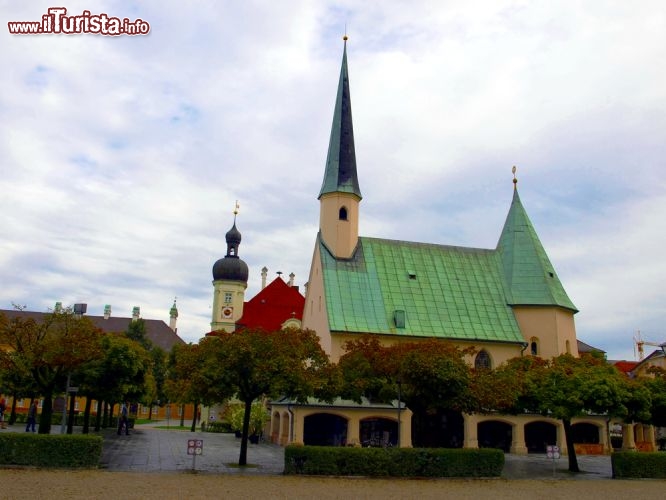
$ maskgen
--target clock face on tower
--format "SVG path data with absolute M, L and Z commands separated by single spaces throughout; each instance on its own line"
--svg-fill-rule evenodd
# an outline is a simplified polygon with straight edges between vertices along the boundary
M 233 317 L 233 307 L 228 306 L 224 306 L 222 309 L 222 318 L 227 319 L 229 319 Z

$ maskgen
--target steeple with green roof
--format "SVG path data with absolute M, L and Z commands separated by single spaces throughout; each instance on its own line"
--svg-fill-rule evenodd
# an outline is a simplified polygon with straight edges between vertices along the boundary
M 347 39 L 345 34 L 342 63 L 335 105 L 323 182 L 318 198 L 320 202 L 320 231 L 323 242 L 336 258 L 351 258 L 358 245 L 359 207 L 361 195 L 358 181 L 354 141 L 346 47 Z
M 319 194 L 319 198 L 328 193 L 350 193 L 355 195 L 360 199 L 362 198 L 358 182 L 354 141 L 349 80 L 347 65 L 346 43 L 347 37 L 345 36 L 342 62 L 330 138 L 323 183 Z
M 517 188 L 517 182 L 514 177 L 514 191 L 512 203 L 497 246 L 505 279 L 507 300 L 510 305 L 557 306 L 577 312 L 576 308 L 569 298 L 554 269 L 521 202 Z

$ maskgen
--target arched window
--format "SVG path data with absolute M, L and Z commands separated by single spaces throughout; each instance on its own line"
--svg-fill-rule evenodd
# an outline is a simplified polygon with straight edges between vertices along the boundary
M 539 354 L 538 343 L 538 338 L 534 337 L 533 336 L 530 340 L 530 351 L 531 355 L 535 356 Z
M 568 340 L 566 340 L 565 346 L 567 355 L 568 354 L 571 354 L 571 348 L 570 341 Z
M 348 215 L 346 207 L 341 207 L 339 211 L 339 220 L 348 220 Z
M 491 360 L 489 354 L 485 350 L 481 350 L 477 355 L 475 359 L 475 369 L 491 369 Z

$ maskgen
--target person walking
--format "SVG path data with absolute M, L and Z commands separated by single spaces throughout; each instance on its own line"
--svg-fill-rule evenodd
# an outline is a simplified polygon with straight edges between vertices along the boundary
M 26 432 L 31 432 L 29 431 L 36 432 L 35 426 L 36 424 L 38 400 L 33 400 L 29 408 L 27 417 L 27 421 Z
M 6 410 L 6 402 L 5 398 L 1 398 L 3 399 L 0 399 L 0 428 L 6 428 L 6 424 L 4 420 L 4 414 Z
M 117 434 L 121 436 L 123 427 L 124 427 L 125 431 L 125 435 L 129 435 L 128 418 L 128 408 L 126 403 L 123 403 L 120 410 L 119 415 L 119 421 Z

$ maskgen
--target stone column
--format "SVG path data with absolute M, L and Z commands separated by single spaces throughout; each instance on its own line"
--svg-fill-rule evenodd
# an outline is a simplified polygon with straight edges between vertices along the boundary
M 303 426 L 305 417 L 298 407 L 292 407 L 293 414 L 290 414 L 290 424 L 292 427 L 292 440 L 290 444 L 295 443 L 304 444 Z
M 470 414 L 463 414 L 464 426 L 464 435 L 463 448 L 470 448 L 474 449 L 478 448 L 478 417 L 474 415 Z
M 527 455 L 528 454 L 528 450 L 525 442 L 524 425 L 522 421 L 518 420 L 512 427 L 512 441 L 510 451 L 512 454 Z
M 358 416 L 354 412 L 347 422 L 347 445 L 361 445 L 360 436 L 360 421 Z
M 563 456 L 568 455 L 568 449 L 566 445 L 566 439 L 563 422 L 559 421 L 555 421 L 556 429 L 556 445 L 559 447 L 560 453 Z
M 635 432 L 635 442 L 638 443 L 643 443 L 645 442 L 644 433 L 644 428 L 643 424 L 637 424 L 634 426 Z
M 645 440 L 651 447 L 649 451 L 656 451 L 657 449 L 655 434 L 655 429 L 653 425 L 645 425 L 644 432 L 644 436 Z
M 412 429 L 412 418 L 413 414 L 412 411 L 406 408 L 403 408 L 400 415 L 400 447 L 405 448 L 411 448 L 412 446 L 411 427 Z
M 609 423 L 607 422 L 598 428 L 599 438 L 599 442 L 602 448 L 604 454 L 608 454 L 612 452 L 610 449 L 609 430 Z
M 634 424 L 623 424 L 622 427 L 623 440 L 622 445 L 622 451 L 636 451 L 636 448 L 634 436 Z

